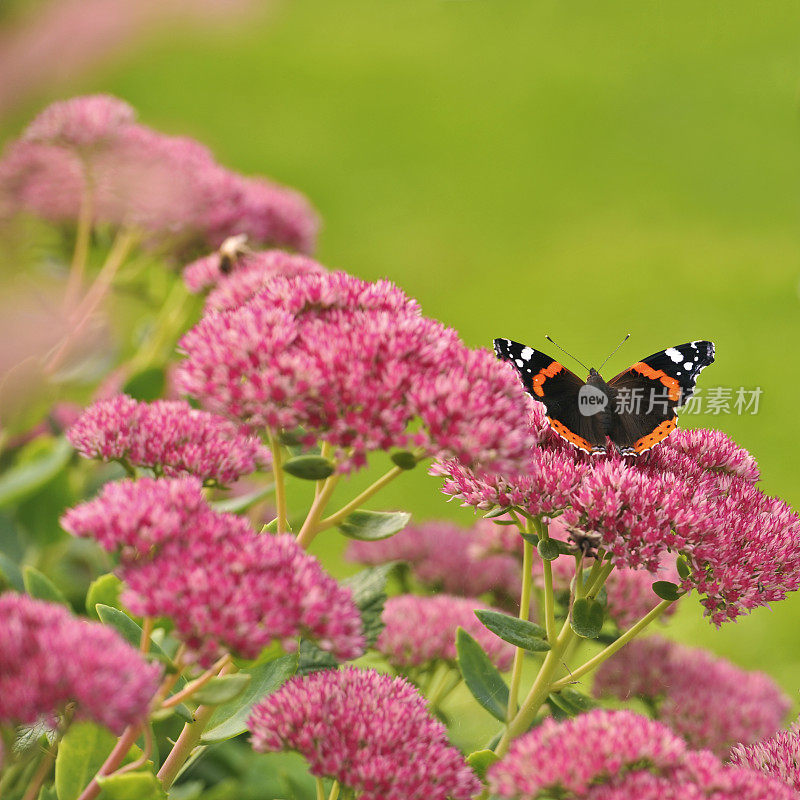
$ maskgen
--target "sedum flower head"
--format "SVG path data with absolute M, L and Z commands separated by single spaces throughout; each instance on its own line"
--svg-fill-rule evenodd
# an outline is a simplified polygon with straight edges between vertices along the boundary
M 439 660 L 452 662 L 456 660 L 456 632 L 460 626 L 476 639 L 495 665 L 502 671 L 509 669 L 514 658 L 514 647 L 505 642 L 482 625 L 474 614 L 475 609 L 486 608 L 479 600 L 439 594 L 432 596 L 421 596 L 408 594 L 388 598 L 382 616 L 384 627 L 374 647 L 384 654 L 391 665 L 399 669 L 426 666 Z
M 723 758 L 727 756 L 732 745 L 738 742 L 749 744 L 771 735 L 779 729 L 791 704 L 789 700 L 771 678 L 762 672 L 748 672 L 703 650 L 689 647 L 655 636 L 635 640 L 601 666 L 595 676 L 594 693 L 599 696 L 612 696 L 625 700 L 635 696 L 647 699 L 656 708 L 656 717 L 685 739 L 692 747 L 710 749 Z
M 125 462 L 134 466 L 149 468 L 168 476 L 193 475 L 205 481 L 221 485 L 230 484 L 242 476 L 253 473 L 270 462 L 269 452 L 258 439 L 245 435 L 230 421 L 205 411 L 194 409 L 184 401 L 159 400 L 151 404 L 137 401 L 125 395 L 119 395 L 111 399 L 99 401 L 86 409 L 68 433 L 69 440 L 84 457 Z
M 681 582 L 685 591 L 698 590 L 707 615 L 716 625 L 785 596 L 800 586 L 800 519 L 784 502 L 763 494 L 754 484 L 758 470 L 751 456 L 718 431 L 687 432 L 670 439 L 638 459 L 625 459 L 616 454 L 591 458 L 567 446 L 544 426 L 542 406 L 535 402 L 529 428 L 539 443 L 530 454 L 527 469 L 516 472 L 481 472 L 458 460 L 445 460 L 434 465 L 432 473 L 444 476 L 443 492 L 479 509 L 516 506 L 533 515 L 559 515 L 574 543 L 604 550 L 618 567 L 657 571 L 665 552 L 685 554 L 691 573 Z
M 749 744 L 740 744 L 733 748 L 729 759 L 732 764 L 752 769 L 770 776 L 781 781 L 800 793 L 800 729 L 796 723 L 788 730 L 782 730 L 772 737 Z
M 686 744 L 663 724 L 627 711 L 595 710 L 562 723 L 549 719 L 513 743 L 506 757 L 488 769 L 489 788 L 493 795 L 504 800 L 549 800 L 556 797 L 572 800 L 767 800 L 796 800 L 796 793 L 783 783 L 750 769 L 723 765 L 710 751 L 690 751 Z
M 98 498 L 68 511 L 61 523 L 73 535 L 94 538 L 107 549 L 121 552 L 119 575 L 127 585 L 122 601 L 135 615 L 171 618 L 177 636 L 187 645 L 189 654 L 205 666 L 225 652 L 253 659 L 274 640 L 293 648 L 299 635 L 311 639 L 343 661 L 360 656 L 365 648 L 361 617 L 349 591 L 324 572 L 317 559 L 303 551 L 290 536 L 258 535 L 238 516 L 216 512 L 203 500 L 200 481 L 194 478 L 142 480 L 109 484 Z
M 420 315 L 418 306 L 390 282 L 369 283 L 340 272 L 273 279 L 254 299 L 230 313 L 208 313 L 180 344 L 187 357 L 177 373 L 181 389 L 201 400 L 208 408 L 254 427 L 304 428 L 310 441 L 320 439 L 333 445 L 342 470 L 363 466 L 370 451 L 417 446 L 426 454 L 457 454 L 471 464 L 496 465 L 515 463 L 528 449 L 532 438 L 517 424 L 529 401 L 514 377 L 488 355 L 467 350 L 451 329 Z M 409 426 L 419 418 L 424 425 L 413 434 Z
M 149 664 L 113 630 L 100 624 L 74 617 L 62 606 L 7 592 L 0 596 L 0 700 L 0 724 L 32 724 L 40 720 L 53 721 L 69 705 L 74 707 L 75 718 L 95 721 L 119 735 L 128 724 L 140 721 L 147 716 L 149 704 L 158 686 L 161 670 L 157 664 Z
M 253 747 L 257 752 L 296 751 L 308 759 L 311 775 L 336 779 L 363 800 L 468 800 L 480 791 L 481 784 L 465 763 L 461 753 L 449 744 L 444 726 L 429 715 L 424 698 L 405 680 L 374 672 L 347 668 L 313 673 L 309 676 L 293 678 L 254 707 L 248 726 L 251 730 Z
M 135 111 L 130 105 L 110 95 L 99 94 L 78 97 L 56 102 L 45 108 L 28 126 L 22 134 L 22 140 L 71 147 L 82 151 L 98 145 L 110 143 L 121 129 L 135 120 Z

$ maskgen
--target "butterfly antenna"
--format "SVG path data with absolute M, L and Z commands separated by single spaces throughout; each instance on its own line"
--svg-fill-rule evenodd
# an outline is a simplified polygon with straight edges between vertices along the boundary
M 549 335 L 545 335 L 545 338 L 549 341 L 560 350 L 574 360 L 588 371 L 589 369 L 585 364 L 569 353 L 565 350 L 552 339 Z
M 598 373 L 605 364 L 620 348 L 628 339 L 632 334 L 628 333 L 609 356 L 607 357 L 598 369 Z

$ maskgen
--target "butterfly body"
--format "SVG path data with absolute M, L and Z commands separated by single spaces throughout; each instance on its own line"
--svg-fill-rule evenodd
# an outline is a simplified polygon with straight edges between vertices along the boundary
M 694 341 L 652 354 L 606 382 L 595 368 L 591 368 L 585 382 L 545 353 L 508 339 L 495 339 L 494 348 L 498 357 L 511 363 L 519 374 L 527 391 L 544 405 L 550 425 L 557 434 L 582 451 L 593 454 L 606 453 L 608 438 L 622 455 L 637 456 L 664 440 L 677 426 L 677 409 L 692 396 L 699 373 L 714 360 L 714 345 L 708 341 Z

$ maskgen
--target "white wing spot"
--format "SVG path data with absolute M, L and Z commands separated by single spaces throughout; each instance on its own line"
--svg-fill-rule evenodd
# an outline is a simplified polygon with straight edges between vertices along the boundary
M 525 347 L 521 352 L 521 358 L 526 361 L 532 357 L 533 353 L 533 349 L 529 347 Z
M 523 361 L 520 359 L 515 359 L 515 364 L 516 362 L 517 367 L 521 368 L 523 365 Z
M 690 361 L 686 361 L 683 366 L 684 366 L 684 369 L 688 370 L 692 369 L 693 365 L 694 364 Z
M 678 363 L 683 360 L 683 357 L 679 350 L 675 348 L 670 348 L 665 351 L 665 353 L 674 363 Z

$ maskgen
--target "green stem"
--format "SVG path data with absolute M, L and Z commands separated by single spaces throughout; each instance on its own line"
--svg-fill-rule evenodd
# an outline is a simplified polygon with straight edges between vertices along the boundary
M 86 268 L 94 214 L 94 189 L 87 169 L 85 166 L 86 187 L 81 200 L 77 226 L 75 244 L 64 299 L 64 306 L 69 313 L 75 303 L 79 294 Z
M 558 691 L 562 689 L 593 670 L 617 652 L 646 628 L 652 622 L 660 616 L 674 601 L 663 600 L 633 626 L 624 633 L 614 642 L 580 667 L 572 671 L 570 675 L 555 682 L 551 687 L 551 691 Z
M 340 790 L 340 785 L 338 781 L 334 781 L 329 796 L 328 800 L 337 800 Z
M 525 621 L 529 620 L 530 614 L 531 592 L 532 586 L 533 546 L 527 539 L 523 540 L 522 590 L 521 588 L 519 619 Z M 516 647 L 509 693 L 509 700 L 507 712 L 507 722 L 510 723 L 517 711 L 519 688 L 521 680 L 525 653 L 525 648 Z
M 341 476 L 335 474 L 326 479 L 314 500 L 296 540 L 303 549 L 307 549 L 317 534 L 328 527 L 321 523 L 320 519 Z
M 21 800 L 36 800 L 41 786 L 53 767 L 57 751 L 57 742 L 54 742 L 45 753 Z
M 287 506 L 284 475 L 283 470 L 283 456 L 282 447 L 276 434 L 271 430 L 267 433 L 270 448 L 272 452 L 272 467 L 275 486 L 275 494 L 277 510 L 277 533 L 284 533 L 288 531 L 288 523 Z
M 550 561 L 543 559 L 544 597 L 545 625 L 548 642 L 552 645 L 555 638 L 555 599 L 553 583 L 552 566 Z M 528 530 L 531 534 L 535 531 L 538 535 L 541 542 L 549 539 L 548 525 L 538 518 L 533 518 L 530 522 Z
M 506 754 L 512 740 L 528 730 L 540 708 L 552 690 L 551 683 L 553 676 L 560 666 L 562 654 L 574 635 L 567 619 L 562 629 L 548 651 L 537 676 L 527 696 L 522 703 L 519 710 L 513 719 L 507 726 L 495 750 L 498 755 L 502 757 Z
M 351 513 L 356 510 L 381 489 L 387 485 L 406 470 L 399 467 L 393 467 L 346 505 L 334 514 L 320 521 L 317 527 L 317 532 L 333 527 L 343 520 Z M 418 448 L 413 455 L 419 461 L 425 454 L 424 448 Z
M 325 796 L 323 780 L 318 777 L 315 778 L 316 790 L 316 800 L 325 800 Z

